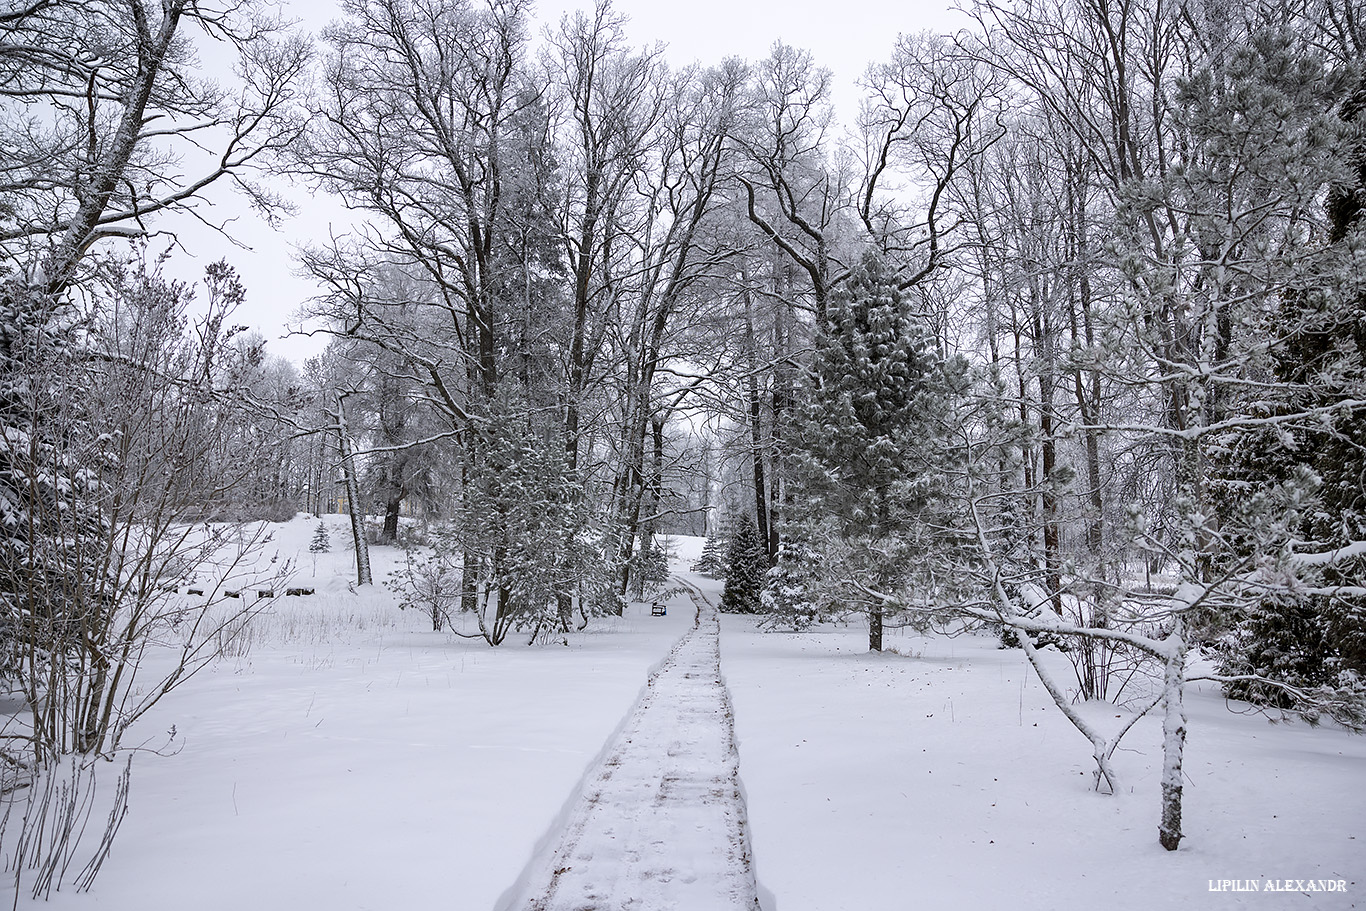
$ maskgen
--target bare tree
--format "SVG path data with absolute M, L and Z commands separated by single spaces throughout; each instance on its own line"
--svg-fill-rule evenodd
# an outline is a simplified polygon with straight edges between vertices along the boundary
M 188 290 L 148 271 L 117 272 L 85 318 L 83 343 L 75 352 L 40 335 L 8 366 L 26 377 L 28 426 L 10 415 L 4 450 L 6 501 L 23 522 L 3 547 L 5 673 L 24 696 L 26 711 L 12 716 L 4 729 L 5 757 L 15 766 L 38 770 L 64 754 L 107 755 L 118 749 L 126 726 L 218 654 L 254 608 L 241 601 L 224 604 L 224 592 L 249 585 L 262 532 L 254 526 L 204 524 L 205 510 L 251 476 L 250 458 L 229 467 L 216 457 L 224 436 L 253 406 L 232 388 L 217 385 L 213 361 L 224 352 L 223 316 L 234 298 L 210 294 L 207 315 L 192 324 L 187 315 Z M 138 677 L 145 651 L 165 641 L 180 655 L 167 675 L 147 681 Z M 188 586 L 208 593 L 187 600 Z
M 308 56 L 308 44 L 246 4 L 216 11 L 185 0 L 149 6 L 141 2 L 56 0 L 15 6 L 0 19 L 0 132 L 7 154 L 0 171 L 4 218 L 0 225 L 0 250 L 8 270 L 23 275 L 46 295 L 60 294 L 76 280 L 83 257 L 103 239 L 147 235 L 154 215 L 172 210 L 195 212 L 194 203 L 211 184 L 230 180 L 268 211 L 280 203 L 266 189 L 247 179 L 296 134 L 295 93 Z M 244 81 L 237 88 L 224 89 L 199 74 L 190 31 L 197 29 L 235 54 Z
M 809 281 L 817 326 L 822 323 L 831 291 L 848 273 L 841 254 L 841 240 L 848 237 L 848 223 L 851 217 L 850 162 L 835 151 L 833 111 L 830 100 L 830 72 L 816 66 L 809 53 L 776 43 L 769 57 L 756 66 L 750 89 L 750 101 L 736 135 L 748 166 L 737 173 L 749 219 L 802 270 Z

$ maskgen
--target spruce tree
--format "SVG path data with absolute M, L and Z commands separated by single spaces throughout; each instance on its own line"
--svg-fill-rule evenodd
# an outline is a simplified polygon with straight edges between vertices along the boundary
M 728 551 L 728 540 L 718 532 L 714 532 L 707 537 L 698 560 L 690 567 L 691 571 L 705 575 L 712 578 L 724 577 L 726 570 L 726 555 Z
M 767 551 L 753 522 L 747 514 L 740 518 L 732 535 L 726 562 L 726 582 L 720 607 L 721 611 L 733 613 L 758 613 L 761 605 L 760 596 L 768 566 Z
M 330 542 L 328 532 L 324 522 L 320 520 L 310 543 L 309 550 L 312 555 L 314 575 L 316 575 L 316 569 L 317 555 L 321 553 L 325 553 L 330 551 Z
M 330 552 L 330 541 L 328 532 L 325 523 L 320 521 L 311 540 L 309 550 L 314 554 Z
M 811 582 L 820 575 L 820 555 L 802 541 L 790 539 L 781 544 L 774 566 L 767 572 L 764 589 L 761 594 L 761 611 L 765 615 L 762 625 L 771 628 L 798 631 L 804 630 L 831 613 L 827 606 L 821 605 L 811 592 Z

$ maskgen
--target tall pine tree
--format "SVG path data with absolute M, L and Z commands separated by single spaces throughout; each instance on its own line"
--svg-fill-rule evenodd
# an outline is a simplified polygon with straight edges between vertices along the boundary
M 1220 436 L 1211 451 L 1221 530 L 1238 556 L 1272 555 L 1262 563 L 1277 566 L 1289 550 L 1328 552 L 1366 539 L 1366 489 L 1361 468 L 1366 451 L 1366 411 L 1357 404 L 1366 396 L 1366 291 L 1359 266 L 1366 197 L 1366 141 L 1360 127 L 1366 116 L 1366 77 L 1350 65 L 1335 73 L 1328 63 L 1278 31 L 1259 35 L 1242 54 L 1241 82 L 1257 89 L 1259 116 L 1240 119 L 1240 125 L 1269 119 L 1276 129 L 1253 164 L 1258 169 L 1283 160 L 1283 172 L 1262 180 L 1257 190 L 1258 218 L 1262 218 L 1267 187 L 1303 186 L 1309 201 L 1327 195 L 1321 218 L 1304 217 L 1311 226 L 1286 245 L 1288 285 L 1272 316 L 1281 333 L 1270 349 L 1269 372 L 1275 390 L 1243 404 L 1245 426 Z M 1284 574 L 1296 584 L 1269 584 L 1261 597 L 1251 598 L 1218 642 L 1222 673 L 1246 677 L 1225 686 L 1228 695 L 1289 708 L 1296 702 L 1286 690 L 1253 677 L 1301 688 L 1360 692 L 1366 668 L 1366 600 L 1356 593 L 1365 566 L 1357 559 L 1335 561 L 1309 571 L 1291 561 Z M 1277 527 L 1282 536 L 1263 541 Z
M 804 554 L 803 560 L 781 560 L 773 577 L 790 603 L 793 589 L 806 590 L 815 613 L 844 608 L 864 609 L 869 618 L 869 646 L 873 651 L 882 649 L 883 608 L 879 601 L 859 597 L 849 580 L 888 593 L 902 586 L 916 557 L 929 545 L 946 478 L 946 432 L 966 367 L 959 360 L 946 360 L 928 320 L 913 312 L 899 287 L 896 273 L 871 252 L 833 296 L 805 382 L 805 399 L 800 411 L 794 448 L 795 486 L 786 554 Z

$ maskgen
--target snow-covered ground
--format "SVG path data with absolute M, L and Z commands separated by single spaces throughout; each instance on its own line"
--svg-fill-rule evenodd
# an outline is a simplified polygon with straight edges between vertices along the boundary
M 298 909 L 488 909 L 515 880 L 583 775 L 633 703 L 648 674 L 692 623 L 685 613 L 651 618 L 648 606 L 631 606 L 622 620 L 599 624 L 561 644 L 528 647 L 516 636 L 499 648 L 431 631 L 428 617 L 398 609 L 381 584 L 359 597 L 346 591 L 354 577 L 344 516 L 328 516 L 332 552 L 320 556 L 314 578 L 308 546 L 317 520 L 299 519 L 280 528 L 274 545 L 285 559 L 297 553 L 295 584 L 319 583 L 317 596 L 281 598 L 257 630 L 247 655 L 219 663 L 169 696 L 126 739 L 159 748 L 175 724 L 174 756 L 140 755 L 134 763 L 130 809 L 109 860 L 89 895 L 54 894 L 50 908 L 224 911 Z M 376 583 L 399 563 L 398 550 L 372 548 Z
M 1052 707 L 1018 651 L 999 650 L 990 639 L 889 636 L 898 654 L 868 655 L 864 628 L 831 626 L 803 636 L 757 632 L 749 618 L 722 618 L 721 669 L 730 693 L 757 880 L 765 911 L 942 909 L 1366 908 L 1366 738 L 1229 713 L 1217 693 L 1189 694 L 1185 842 L 1175 855 L 1157 847 L 1157 720 L 1141 721 L 1116 756 L 1124 787 L 1113 797 L 1091 792 L 1089 746 Z M 352 595 L 343 518 L 328 517 L 333 551 L 318 558 L 316 597 L 284 599 L 257 629 L 246 654 L 222 661 L 168 697 L 127 739 L 155 749 L 175 725 L 174 756 L 141 755 L 135 760 L 129 814 L 92 893 L 53 895 L 53 909 L 491 909 L 558 843 L 590 778 L 637 704 L 649 676 L 692 625 L 692 612 L 676 609 L 655 618 L 646 604 L 557 643 L 527 647 L 519 639 L 497 649 L 430 630 L 426 617 L 398 611 L 384 588 Z M 1213 880 L 1344 879 L 1346 893 L 1210 892 Z M 281 527 L 275 547 L 298 556 L 297 582 L 313 581 L 308 545 L 317 521 L 302 519 Z M 397 551 L 375 548 L 377 580 L 397 563 Z
M 744 802 L 739 789 L 731 710 L 720 674 L 718 620 L 715 604 L 703 597 L 682 593 L 669 599 L 669 608 L 695 614 L 697 626 L 678 642 L 661 668 L 652 676 L 637 705 L 590 776 L 554 850 L 533 862 L 526 877 L 498 908 L 508 911 L 582 911 L 589 908 L 628 911 L 683 911 L 706 908 L 758 911 L 756 887 L 750 862 Z
M 868 654 L 865 630 L 829 628 L 805 636 L 755 632 L 750 618 L 724 618 L 723 668 L 732 695 L 758 881 L 775 895 L 780 911 L 862 911 L 866 909 L 1195 909 L 1366 908 L 1366 739 L 1343 731 L 1270 724 L 1263 718 L 1232 714 L 1216 691 L 1188 689 L 1189 739 L 1185 757 L 1184 842 L 1171 854 L 1157 845 L 1161 717 L 1141 719 L 1115 754 L 1122 786 L 1115 796 L 1093 792 L 1091 746 L 1058 712 L 1018 650 L 1001 650 L 992 639 L 888 635 L 889 653 Z M 1256 881 L 1261 888 L 1267 880 L 1346 880 L 1345 893 L 1218 892 L 1220 880 Z

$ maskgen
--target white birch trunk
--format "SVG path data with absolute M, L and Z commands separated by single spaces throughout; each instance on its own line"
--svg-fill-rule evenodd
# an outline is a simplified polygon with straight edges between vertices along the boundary
M 1159 841 L 1167 851 L 1176 851 L 1181 837 L 1182 763 L 1187 719 L 1184 711 L 1183 696 L 1187 647 L 1184 641 L 1184 624 L 1178 615 L 1169 641 L 1172 647 L 1165 664 L 1164 681 L 1163 764 L 1161 783 L 1161 818 L 1159 828 Z

